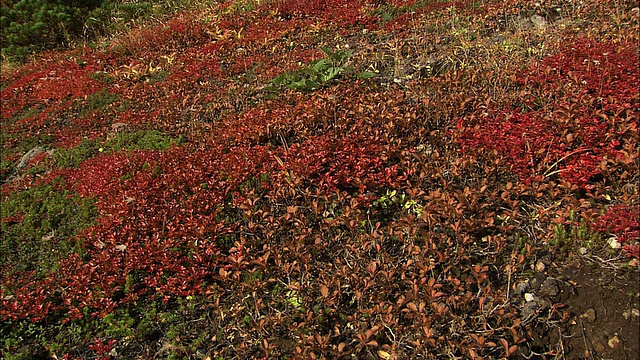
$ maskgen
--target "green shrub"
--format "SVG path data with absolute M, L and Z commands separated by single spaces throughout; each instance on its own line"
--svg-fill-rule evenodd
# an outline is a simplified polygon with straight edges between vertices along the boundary
M 2 48 L 2 56 L 10 58 L 23 59 L 33 52 L 71 44 L 81 38 L 90 39 L 106 33 L 110 24 L 113 20 L 126 22 L 143 16 L 151 12 L 153 7 L 152 2 L 143 2 L 120 4 L 114 0 L 9 0 L 3 1 L 0 10 L 1 31 L 0 42 Z
M 0 21 L 2 29 L 2 35 L 0 39 L 3 55 L 13 57 L 24 57 L 34 50 L 48 48 L 68 42 L 72 36 L 81 34 L 83 29 L 83 16 L 87 15 L 90 10 L 100 5 L 103 0 L 76 1 L 64 0 L 7 0 L 0 9 Z
M 338 50 L 334 52 L 324 46 L 321 50 L 327 57 L 313 62 L 307 67 L 294 71 L 285 72 L 270 81 L 279 86 L 302 92 L 308 92 L 316 90 L 324 86 L 331 81 L 335 79 L 339 79 L 344 74 L 350 74 L 354 72 L 350 67 L 346 66 L 346 63 L 353 53 L 348 50 Z M 369 78 L 375 75 L 369 72 L 361 72 L 356 75 L 357 78 Z
M 119 133 L 113 138 L 104 143 L 96 139 L 84 139 L 76 147 L 69 149 L 58 149 L 54 152 L 54 156 L 56 167 L 63 168 L 76 168 L 83 162 L 98 155 L 102 152 L 116 152 L 124 150 L 164 150 L 181 141 L 181 138 L 175 139 L 155 130 L 138 130 L 140 131 L 130 132 L 126 131 Z
M 59 190 L 56 185 L 44 184 L 23 191 L 11 193 L 2 203 L 2 216 L 0 246 L 4 264 L 12 266 L 14 271 L 26 271 L 35 270 L 43 275 L 54 269 L 58 261 L 66 256 L 75 249 L 76 245 L 73 237 L 82 229 L 90 225 L 97 213 L 92 200 L 78 197 L 66 190 Z

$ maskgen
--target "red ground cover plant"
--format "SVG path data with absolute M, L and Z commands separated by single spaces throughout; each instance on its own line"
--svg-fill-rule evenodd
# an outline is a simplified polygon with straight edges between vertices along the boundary
M 317 1 L 307 0 L 298 1 L 294 0 L 285 0 L 278 4 L 279 12 L 286 17 L 310 17 L 333 23 L 341 27 L 345 27 L 362 26 L 371 27 L 376 23 L 375 18 L 369 16 L 365 12 L 363 6 L 365 2 L 358 0 L 321 0 Z
M 58 56 L 40 65 L 35 69 L 11 78 L 7 84 L 2 90 L 1 96 L 3 104 L 2 114 L 3 118 L 8 119 L 18 111 L 34 106 L 58 107 L 67 101 L 81 99 L 98 91 L 104 87 L 94 79 L 89 76 L 97 71 L 102 70 L 101 60 L 76 54 L 66 58 Z
M 101 214 L 96 224 L 83 235 L 87 253 L 82 257 L 74 255 L 61 262 L 58 271 L 46 280 L 24 286 L 6 278 L 4 283 L 11 288 L 15 299 L 7 308 L 12 317 L 44 318 L 49 311 L 67 309 L 71 319 L 80 317 L 84 308 L 93 309 L 103 315 L 108 313 L 119 303 L 131 301 L 150 291 L 171 296 L 186 296 L 197 292 L 202 281 L 216 274 L 223 259 L 215 239 L 236 232 L 238 224 L 224 220 L 224 199 L 232 196 L 242 183 L 251 178 L 277 171 L 279 158 L 287 176 L 272 174 L 273 186 L 281 186 L 293 180 L 301 186 L 307 181 L 329 192 L 338 188 L 363 190 L 370 186 L 392 185 L 397 175 L 397 166 L 387 167 L 381 157 L 385 157 L 377 141 L 360 138 L 340 139 L 327 135 L 290 147 L 285 154 L 262 146 L 236 147 L 224 155 L 221 146 L 213 150 L 187 153 L 184 147 L 175 148 L 165 153 L 141 152 L 102 155 L 88 160 L 76 169 L 55 172 L 49 176 L 61 176 L 70 188 L 82 196 L 95 198 Z M 60 287 L 66 290 L 59 294 L 61 305 L 41 307 L 39 299 L 46 294 L 56 293 Z M 124 289 L 129 277 L 136 277 L 136 289 Z M 20 278 L 29 278 L 29 274 L 21 274 Z
M 595 227 L 598 231 L 613 234 L 617 237 L 617 241 L 622 245 L 624 250 L 628 256 L 639 258 L 639 247 L 638 242 L 640 238 L 640 221 L 638 216 L 640 213 L 640 206 L 636 205 L 618 205 L 609 207 L 603 215 L 596 220 Z
M 104 94 L 112 94 L 117 92 L 117 88 L 101 82 L 95 75 L 103 73 L 113 62 L 113 56 L 103 55 L 92 49 L 82 49 L 63 54 L 57 54 L 42 62 L 39 66 L 25 72 L 17 72 L 8 77 L 2 91 L 2 115 L 4 120 L 1 125 L 2 133 L 12 137 L 6 137 L 2 144 L 6 156 L 15 157 L 19 155 L 9 151 L 27 138 L 49 138 L 59 142 L 63 147 L 76 144 L 84 137 L 94 138 L 99 135 L 108 119 L 103 116 L 108 109 L 92 109 L 92 98 L 98 98 Z
M 555 228 L 575 226 L 572 214 L 595 223 L 587 231 L 616 236 L 629 255 L 637 257 L 637 192 L 630 185 L 637 176 L 637 36 L 617 26 L 619 40 L 609 41 L 585 30 L 584 35 L 558 31 L 542 55 L 528 56 L 526 47 L 513 51 L 489 38 L 504 30 L 509 40 L 521 33 L 508 26 L 535 13 L 552 20 L 546 1 L 537 7 L 533 1 L 481 2 L 363 1 L 286 1 L 257 2 L 241 8 L 230 2 L 179 16 L 165 23 L 128 32 L 104 49 L 67 52 L 2 76 L 2 130 L 10 134 L 3 144 L 3 165 L 15 179 L 1 185 L 3 199 L 38 184 L 50 184 L 94 202 L 98 216 L 71 239 L 77 247 L 48 273 L 2 271 L 0 294 L 0 330 L 27 336 L 15 325 L 54 326 L 64 334 L 75 326 L 89 326 L 91 336 L 63 348 L 68 358 L 121 356 L 134 358 L 178 354 L 216 358 L 413 358 L 418 356 L 480 358 L 530 357 L 534 352 L 557 356 L 558 341 L 536 346 L 535 326 L 562 326 L 574 316 L 561 300 L 549 299 L 550 307 L 525 319 L 516 286 L 546 251 L 572 258 L 574 249 L 550 246 Z M 287 71 L 302 68 L 324 56 L 319 48 L 353 50 L 345 65 L 377 75 L 369 80 L 348 74 L 308 94 L 273 86 L 271 79 Z M 166 150 L 110 149 L 113 138 L 152 130 L 177 140 Z M 68 169 L 57 165 L 55 151 L 81 151 L 88 140 L 98 151 Z M 39 155 L 24 169 L 16 169 L 22 155 L 37 144 L 53 150 L 54 156 Z M 123 315 L 134 331 L 125 337 L 107 335 Z M 2 216 L 2 226 L 22 226 L 24 215 Z M 577 6 L 575 16 L 596 16 Z M 177 324 L 189 324 L 175 338 Z M 382 14 L 393 17 L 383 27 Z
M 522 86 L 533 88 L 522 107 L 495 111 L 489 110 L 492 115 L 480 114 L 460 122 L 463 149 L 469 150 L 479 148 L 497 152 L 506 157 L 512 168 L 522 181 L 528 182 L 556 175 L 583 189 L 592 189 L 597 178 L 601 174 L 601 164 L 609 162 L 628 164 L 633 161 L 630 157 L 637 142 L 634 136 L 627 138 L 626 133 L 637 133 L 636 119 L 639 106 L 637 85 L 638 71 L 637 65 L 638 56 L 629 43 L 616 45 L 579 38 L 566 45 L 560 53 L 544 58 L 539 66 L 523 72 L 519 82 Z M 543 97 L 553 100 L 548 105 Z

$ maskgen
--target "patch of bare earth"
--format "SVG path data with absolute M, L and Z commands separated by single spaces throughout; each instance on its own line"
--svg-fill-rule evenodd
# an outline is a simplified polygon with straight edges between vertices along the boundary
M 593 262 L 586 258 L 574 258 L 566 261 L 559 265 L 552 261 L 545 261 L 531 277 L 517 284 L 517 297 L 521 302 L 521 316 L 530 340 L 518 350 L 518 359 L 638 359 L 640 352 L 640 310 L 639 274 L 636 262 L 633 268 L 619 266 L 600 261 Z

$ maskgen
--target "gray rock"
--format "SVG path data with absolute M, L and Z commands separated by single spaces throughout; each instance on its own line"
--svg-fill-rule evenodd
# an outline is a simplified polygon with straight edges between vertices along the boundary
M 523 320 L 527 320 L 533 317 L 537 312 L 539 308 L 539 307 L 538 303 L 534 301 L 526 302 L 522 309 L 521 313 L 521 317 Z
M 557 296 L 560 291 L 559 281 L 554 278 L 548 276 L 542 284 L 538 293 L 539 293 L 540 296 L 547 296 L 551 298 Z
M 534 15 L 530 17 L 530 19 L 531 21 L 536 28 L 540 30 L 544 30 L 547 26 L 547 22 L 542 16 L 536 15 Z
M 516 287 L 516 293 L 521 296 L 525 293 L 529 291 L 530 289 L 529 281 L 523 281 L 519 283 L 518 283 Z
M 26 167 L 28 162 L 44 151 L 45 150 L 41 147 L 37 146 L 30 150 L 24 155 L 23 156 L 17 166 L 17 171 L 21 170 L 25 167 Z
M 546 275 L 545 275 L 541 273 L 536 273 L 533 277 L 533 278 L 529 280 L 530 287 L 533 292 L 537 292 L 540 288 L 546 279 Z

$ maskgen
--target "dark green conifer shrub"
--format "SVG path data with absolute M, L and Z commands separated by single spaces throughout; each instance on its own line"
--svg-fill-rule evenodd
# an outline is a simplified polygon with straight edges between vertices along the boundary
M 152 9 L 151 2 L 139 2 L 128 4 L 120 4 L 115 0 L 2 0 L 0 10 L 0 24 L 2 29 L 0 33 L 0 43 L 3 57 L 22 59 L 35 51 L 68 45 L 82 38 L 89 39 L 104 33 L 112 18 L 121 19 L 126 21 L 144 15 Z

